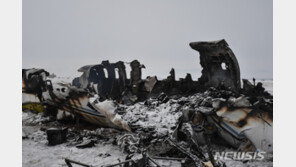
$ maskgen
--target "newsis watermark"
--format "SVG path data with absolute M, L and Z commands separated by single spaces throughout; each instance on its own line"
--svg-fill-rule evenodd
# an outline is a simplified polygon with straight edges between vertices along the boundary
M 215 160 L 243 160 L 241 161 L 250 160 L 254 160 L 261 161 L 265 159 L 267 155 L 266 152 L 234 152 L 226 151 L 224 152 L 215 152 L 214 157 Z

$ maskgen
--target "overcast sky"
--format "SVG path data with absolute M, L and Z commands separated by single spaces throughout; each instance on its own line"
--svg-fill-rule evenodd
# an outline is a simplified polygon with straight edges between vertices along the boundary
M 185 77 L 186 73 L 191 73 L 194 80 L 201 76 L 201 69 L 198 52 L 191 49 L 188 43 L 196 41 L 209 41 L 223 39 L 227 41 L 237 58 L 240 66 L 242 79 L 252 77 L 269 79 L 273 77 L 273 35 L 272 0 L 188 0 L 184 1 L 168 0 L 149 0 L 145 1 L 133 0 L 30 0 L 23 0 L 23 68 L 40 67 L 59 76 L 79 76 L 77 69 L 82 66 L 92 64 L 97 64 L 104 60 L 115 62 L 120 60 L 127 62 L 137 59 L 147 67 L 143 71 L 144 77 L 148 75 L 156 75 L 162 78 L 168 76 L 171 68 L 175 68 L 177 78 Z

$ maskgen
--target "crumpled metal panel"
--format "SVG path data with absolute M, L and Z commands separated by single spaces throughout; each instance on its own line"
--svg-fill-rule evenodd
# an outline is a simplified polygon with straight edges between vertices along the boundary
M 255 147 L 256 150 L 271 152 L 273 151 L 273 121 L 270 115 L 266 112 L 259 110 L 253 109 L 249 107 L 239 107 L 231 108 L 224 106 L 216 112 L 216 116 L 212 117 L 215 123 L 220 127 L 226 132 L 229 134 L 223 134 L 220 135 L 234 146 L 238 146 L 239 142 L 238 141 L 245 138 L 251 141 L 251 142 Z M 229 136 L 230 133 L 232 137 Z
M 90 96 L 89 92 L 88 92 L 83 89 L 81 89 L 67 85 L 61 84 L 52 84 L 49 80 L 47 83 L 47 88 L 48 92 L 44 93 L 44 96 L 46 100 L 45 102 L 49 105 L 53 106 L 60 110 L 66 111 L 76 116 L 80 117 L 86 121 L 91 123 L 97 125 L 104 127 L 108 127 L 130 131 L 130 128 L 127 123 L 118 118 L 121 117 L 115 113 L 114 105 L 115 105 L 113 101 L 106 100 L 103 102 L 99 102 L 98 97 L 94 97 Z M 106 103 L 105 106 L 109 106 L 109 108 L 103 107 L 104 105 L 99 105 L 105 102 Z M 64 90 L 64 92 L 61 91 Z

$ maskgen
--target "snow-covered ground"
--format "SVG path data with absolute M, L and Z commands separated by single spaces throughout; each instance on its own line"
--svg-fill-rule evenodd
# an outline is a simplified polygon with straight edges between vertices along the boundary
M 98 166 L 116 163 L 120 161 L 124 161 L 126 155 L 115 146 L 111 144 L 98 144 L 94 147 L 91 148 L 79 149 L 75 147 L 67 146 L 63 144 L 55 146 L 46 146 L 46 137 L 44 140 L 38 141 L 31 140 L 27 139 L 22 141 L 23 146 L 22 155 L 22 163 L 23 167 L 53 167 L 66 166 L 64 158 L 67 158 L 87 164 L 90 164 L 94 166 Z M 41 133 L 40 135 L 45 135 L 38 131 L 34 132 L 37 133 Z
M 104 142 L 96 144 L 95 147 L 82 149 L 77 148 L 74 146 L 68 146 L 67 143 L 54 146 L 48 146 L 45 132 L 39 129 L 42 127 L 40 122 L 44 120 L 40 114 L 36 114 L 25 112 L 22 113 L 23 119 L 23 136 L 27 136 L 27 138 L 22 140 L 22 165 L 25 167 L 59 167 L 66 166 L 64 158 L 68 158 L 88 164 L 96 166 L 102 166 L 102 165 L 118 163 L 120 161 L 124 161 L 127 154 L 122 151 L 120 147 L 113 144 L 109 142 Z M 159 108 L 162 109 L 160 113 L 164 119 L 157 119 L 160 117 L 154 117 L 153 112 L 150 113 L 148 109 L 148 116 L 143 116 L 143 118 L 151 120 L 151 123 L 156 123 L 160 126 L 158 130 L 162 133 L 172 125 L 167 121 L 172 121 L 176 120 L 180 116 L 175 113 L 170 115 L 169 111 L 174 109 L 173 104 L 170 109 L 165 106 L 160 105 Z M 225 162 L 227 166 L 239 166 L 243 167 L 252 166 L 272 166 L 272 161 L 264 162 L 250 162 L 244 163 L 241 161 L 230 160 Z M 273 80 L 259 80 L 257 81 L 262 82 L 267 91 L 272 94 L 273 92 Z M 130 106 L 128 113 L 133 112 L 134 109 L 140 111 L 139 106 L 135 105 L 132 109 Z M 140 126 L 148 127 L 153 125 L 142 122 Z M 162 124 L 169 125 L 168 127 L 162 128 Z M 131 115 L 127 114 L 125 117 L 130 117 Z
M 43 121 L 40 114 L 35 114 L 28 112 L 23 112 L 22 119 L 23 117 L 23 128 L 22 126 L 23 134 L 28 137 L 22 140 L 22 167 L 55 167 L 66 166 L 64 158 L 67 158 L 87 164 L 95 165 L 100 165 L 98 166 L 110 164 L 117 163 L 125 160 L 126 155 L 118 146 L 112 145 L 109 141 L 96 144 L 95 147 L 89 148 L 80 149 L 73 146 L 68 146 L 69 143 L 66 143 L 54 146 L 48 146 L 47 143 L 46 132 L 41 130 L 41 126 L 40 122 Z
M 65 158 L 67 158 L 86 164 L 94 166 L 100 167 L 104 165 L 108 165 L 118 163 L 124 161 L 127 155 L 121 151 L 118 147 L 111 144 L 98 144 L 94 147 L 91 148 L 79 149 L 75 147 L 70 147 L 65 144 L 54 146 L 47 146 L 44 141 L 23 140 L 22 145 L 23 143 L 23 151 L 22 149 L 23 159 L 22 166 L 25 167 L 68 167 L 65 163 Z M 156 160 L 158 163 L 165 164 L 168 166 L 172 166 L 173 163 L 175 167 L 181 166 L 177 163 L 171 162 L 165 162 L 160 160 Z M 73 167 L 78 167 L 78 166 L 72 163 Z M 41 133 L 37 131 L 36 133 Z

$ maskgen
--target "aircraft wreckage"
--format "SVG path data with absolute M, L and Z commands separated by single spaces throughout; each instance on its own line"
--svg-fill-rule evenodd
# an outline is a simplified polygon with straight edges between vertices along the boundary
M 192 80 L 191 74 L 187 74 L 185 78 L 175 80 L 175 70 L 171 68 L 170 75 L 165 79 L 159 81 L 155 75 L 142 79 L 141 70 L 146 67 L 137 60 L 130 62 L 130 78 L 127 78 L 125 64 L 121 61 L 114 63 L 104 61 L 100 64 L 84 66 L 77 70 L 83 74 L 76 78 L 71 83 L 54 82 L 48 78 L 49 73 L 42 69 L 22 69 L 22 78 L 23 110 L 31 110 L 42 112 L 47 115 L 61 115 L 70 117 L 77 122 L 83 120 L 95 125 L 133 132 L 148 134 L 147 129 L 153 132 L 153 136 L 169 136 L 168 142 L 187 156 L 195 166 L 207 166 L 205 162 L 209 161 L 214 166 L 219 166 L 211 156 L 205 157 L 198 147 L 209 143 L 209 141 L 221 143 L 222 140 L 233 147 L 243 151 L 258 151 L 273 152 L 273 97 L 265 91 L 260 82 L 256 84 L 243 79 L 243 86 L 241 87 L 240 69 L 237 59 L 225 40 L 210 42 L 190 42 L 190 47 L 199 52 L 202 69 L 202 76 L 196 81 Z M 180 140 L 187 141 L 194 151 L 190 152 L 175 142 Z M 72 160 L 67 160 L 67 165 Z

